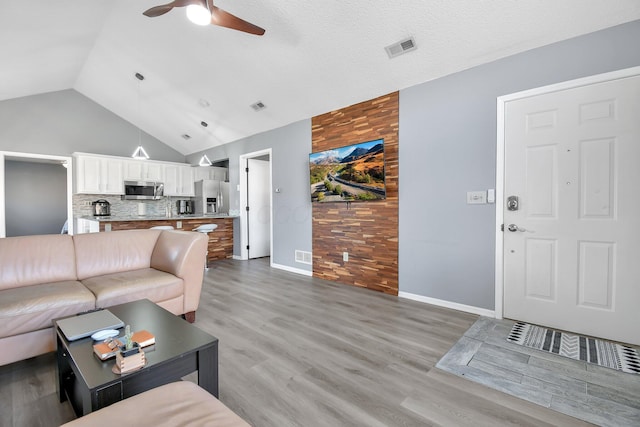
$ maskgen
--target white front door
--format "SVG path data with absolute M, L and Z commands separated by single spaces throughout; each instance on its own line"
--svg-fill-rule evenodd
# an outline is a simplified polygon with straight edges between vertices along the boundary
M 247 159 L 247 178 L 248 188 L 247 193 L 248 209 L 248 251 L 250 259 L 262 257 L 270 256 L 270 231 L 271 217 L 270 194 L 270 165 L 269 161 L 253 159 Z
M 504 317 L 633 344 L 640 344 L 640 204 L 640 76 L 636 75 L 505 102 L 504 235 Z M 517 210 L 508 210 L 508 196 L 518 196 Z

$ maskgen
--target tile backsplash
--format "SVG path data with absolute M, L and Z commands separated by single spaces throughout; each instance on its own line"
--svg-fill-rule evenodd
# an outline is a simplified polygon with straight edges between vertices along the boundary
M 107 200 L 110 204 L 110 208 L 111 216 L 118 217 L 124 217 L 137 216 L 139 211 L 139 203 L 144 204 L 145 216 L 153 217 L 166 216 L 166 211 L 167 203 L 170 203 L 172 216 L 177 215 L 176 200 L 191 199 L 187 197 L 164 197 L 160 200 L 122 200 L 120 196 L 116 195 L 73 194 L 73 213 L 74 217 L 92 216 L 93 214 L 91 203 L 97 200 Z

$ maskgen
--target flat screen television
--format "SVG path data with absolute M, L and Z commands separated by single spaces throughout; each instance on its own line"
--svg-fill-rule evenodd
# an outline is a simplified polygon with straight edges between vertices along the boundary
M 311 197 L 312 202 L 343 202 L 380 200 L 386 198 L 385 178 L 384 139 L 373 140 L 309 154 Z

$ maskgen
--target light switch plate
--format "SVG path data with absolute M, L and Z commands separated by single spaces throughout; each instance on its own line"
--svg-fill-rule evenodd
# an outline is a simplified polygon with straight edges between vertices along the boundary
M 488 190 L 487 191 L 487 203 L 493 204 L 494 202 L 495 204 L 495 189 L 490 189 Z
M 470 191 L 472 192 L 467 192 L 467 204 L 486 204 L 487 202 L 487 192 L 485 191 Z

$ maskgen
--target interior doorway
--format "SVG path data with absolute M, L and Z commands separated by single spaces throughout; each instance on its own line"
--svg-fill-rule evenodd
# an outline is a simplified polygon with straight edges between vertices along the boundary
M 245 260 L 250 259 L 271 256 L 273 247 L 272 238 L 273 234 L 272 219 L 272 177 L 271 148 L 241 155 L 239 160 L 240 178 L 240 218 L 241 240 L 241 259 Z
M 72 235 L 74 231 L 72 203 L 72 161 L 71 157 L 12 152 L 0 152 L 0 237 L 8 237 L 22 235 L 45 234 L 58 234 L 64 230 Z

